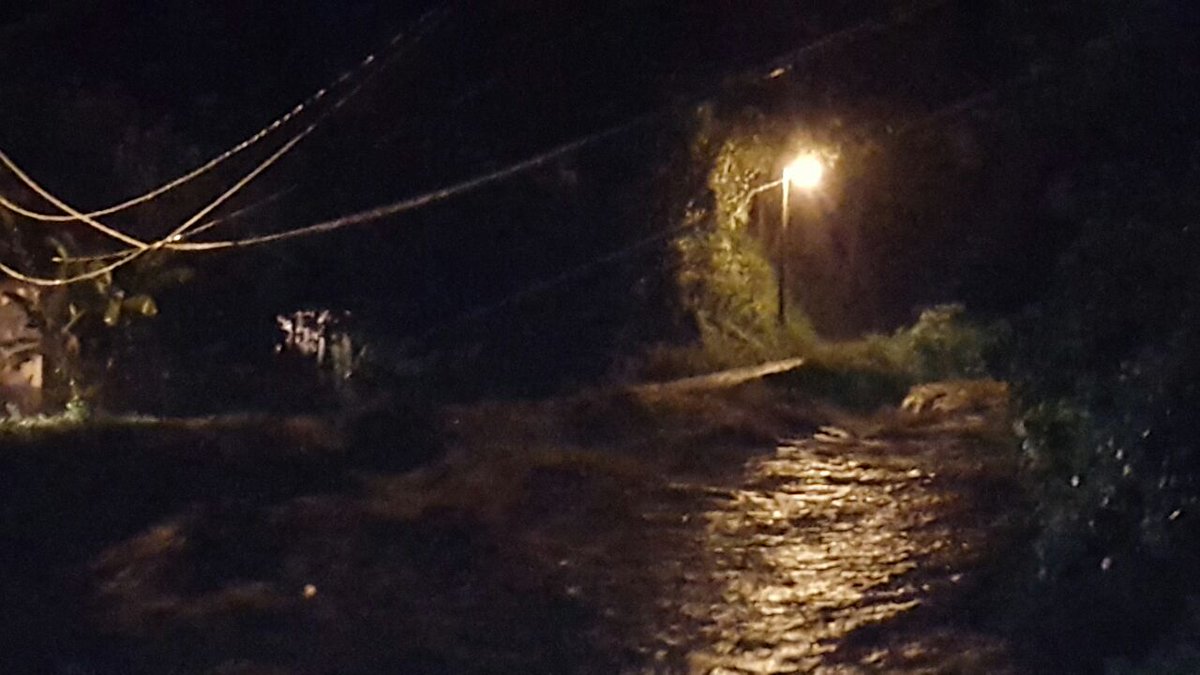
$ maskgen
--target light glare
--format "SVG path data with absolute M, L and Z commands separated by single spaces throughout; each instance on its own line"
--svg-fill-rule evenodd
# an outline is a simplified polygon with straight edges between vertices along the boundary
M 805 190 L 813 190 L 819 187 L 822 183 L 825 171 L 825 167 L 820 158 L 814 155 L 805 155 L 796 160 L 784 169 L 784 178 L 792 183 L 795 187 Z

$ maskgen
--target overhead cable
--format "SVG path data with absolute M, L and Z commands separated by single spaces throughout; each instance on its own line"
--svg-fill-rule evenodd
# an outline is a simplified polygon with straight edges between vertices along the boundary
M 357 76 L 365 78 L 374 69 L 378 69 L 391 58 L 386 55 L 381 58 L 373 53 L 363 58 L 356 67 L 343 72 L 329 85 L 319 89 L 286 113 L 241 142 L 196 168 L 143 194 L 104 208 L 84 213 L 63 208 L 57 201 L 47 197 L 43 189 L 31 181 L 25 172 L 4 153 L 0 150 L 0 163 L 10 170 L 20 181 L 52 204 L 64 210 L 63 214 L 44 213 L 25 208 L 0 194 L 0 205 L 24 217 L 43 222 L 85 222 L 96 227 L 87 220 L 114 214 L 145 203 L 206 174 L 232 158 L 254 146 L 322 100 L 333 90 Z M 442 16 L 444 12 L 430 12 L 421 18 L 415 30 L 406 29 L 394 34 L 383 50 L 400 49 L 406 37 L 415 42 L 421 39 L 429 26 Z M 98 230 L 125 243 L 133 245 L 131 241 L 102 226 Z

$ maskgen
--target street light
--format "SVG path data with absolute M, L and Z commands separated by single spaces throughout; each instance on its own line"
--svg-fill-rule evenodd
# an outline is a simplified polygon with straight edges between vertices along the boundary
M 825 172 L 825 164 L 820 157 L 814 154 L 807 154 L 798 158 L 783 169 L 783 178 L 800 189 L 811 191 L 819 188 L 823 181 Z
M 822 185 L 825 172 L 825 164 L 818 155 L 809 153 L 799 157 L 785 167 L 780 182 L 782 187 L 781 222 L 781 248 L 778 265 L 778 319 L 780 326 L 785 325 L 786 321 L 787 257 L 785 246 L 789 220 L 789 211 L 790 189 L 793 185 L 797 188 L 810 194 Z

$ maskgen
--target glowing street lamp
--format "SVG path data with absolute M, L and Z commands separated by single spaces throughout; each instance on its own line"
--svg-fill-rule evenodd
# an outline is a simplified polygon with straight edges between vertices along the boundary
M 810 194 L 819 188 L 823 182 L 825 171 L 825 164 L 818 155 L 810 153 L 799 157 L 785 167 L 780 182 L 782 186 L 781 223 L 781 241 L 786 242 L 789 220 L 789 202 L 791 185 Z M 778 273 L 778 321 L 781 326 L 786 323 L 787 252 L 782 250 L 779 256 Z
M 790 183 L 799 189 L 811 191 L 819 188 L 823 181 L 825 172 L 825 164 L 816 154 L 808 154 L 799 157 L 783 169 L 783 181 Z

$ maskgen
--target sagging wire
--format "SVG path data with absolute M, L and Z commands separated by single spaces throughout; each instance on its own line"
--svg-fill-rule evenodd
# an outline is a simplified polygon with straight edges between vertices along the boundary
M 432 204 L 507 178 L 543 164 L 605 138 L 624 132 L 649 120 L 663 116 L 680 106 L 675 105 L 642 116 L 630 122 L 599 132 L 497 171 L 472 178 L 450 186 L 387 205 L 303 227 L 276 233 L 233 240 L 205 242 L 182 242 L 183 238 L 188 235 L 187 228 L 172 233 L 162 240 L 149 245 L 150 248 L 189 251 L 208 251 L 247 247 L 329 232 L 350 226 L 376 220 Z M 874 18 L 848 28 L 837 31 L 786 55 L 774 63 L 786 62 L 790 68 L 808 56 L 844 43 L 851 43 L 867 35 L 884 30 L 888 27 Z M 36 279 L 44 285 L 63 285 L 102 275 L 107 272 L 98 269 L 96 273 L 58 280 L 25 276 L 26 279 Z M 140 251 L 127 249 L 110 255 L 122 256 L 118 261 L 105 267 L 120 267 L 139 255 Z M 909 15 L 902 20 L 891 22 L 893 26 L 912 19 Z M 944 1 L 931 3 L 933 8 L 948 3 Z M 0 265 L 0 270 L 11 274 L 10 268 Z
M 255 211 L 265 207 L 294 192 L 298 187 L 293 185 L 285 189 L 277 191 L 260 200 L 236 210 L 224 216 L 211 219 L 189 230 L 184 236 L 192 237 L 200 233 L 221 225 L 240 219 Z M 111 253 L 104 253 L 91 255 L 65 256 L 58 255 L 51 257 L 51 261 L 57 263 L 84 263 L 108 260 L 119 257 L 128 252 L 129 248 L 125 250 Z
M 71 220 L 81 221 L 97 231 L 125 244 L 141 249 L 146 248 L 148 244 L 117 229 L 108 226 L 92 217 L 77 210 L 55 196 L 31 178 L 2 151 L 0 151 L 0 161 L 15 177 L 41 197 L 68 214 Z M 0 195 L 0 205 L 24 216 L 25 210 Z
M 1003 97 L 1046 78 L 1049 72 L 1016 75 L 995 86 L 974 93 L 926 114 L 898 127 L 891 131 L 892 138 L 897 138 L 921 133 L 985 106 L 1000 101 Z
M 71 258 L 71 261 L 94 261 L 116 258 L 116 260 L 94 270 L 69 277 L 51 278 L 25 274 L 0 262 L 0 271 L 20 281 L 41 286 L 62 286 L 102 277 L 131 262 L 150 250 L 167 250 L 196 252 L 255 246 L 334 230 L 419 208 L 504 179 L 546 163 L 608 137 L 622 133 L 658 117 L 656 113 L 643 116 L 629 122 L 590 135 L 500 170 L 472 178 L 451 186 L 419 195 L 410 199 L 301 228 L 272 234 L 233 240 L 205 242 L 182 242 L 183 238 L 201 229 L 190 227 L 234 194 L 227 193 L 167 236 L 142 248 L 133 248 L 98 256 Z M 315 122 L 252 172 L 251 180 L 280 158 L 296 144 L 315 129 Z M 244 180 L 232 189 L 235 194 L 250 181 Z
M 167 248 L 170 243 L 178 241 L 182 235 L 222 204 L 235 195 L 290 151 L 317 127 L 317 122 L 313 122 L 301 132 L 292 138 L 252 170 L 243 176 L 220 195 L 160 240 L 142 247 L 130 249 L 120 254 L 115 261 L 92 270 L 68 277 L 41 277 L 25 274 L 1 262 L 0 271 L 17 280 L 32 285 L 47 287 L 64 286 L 103 277 L 130 263 L 151 251 Z
M 562 286 L 579 280 L 614 263 L 633 258 L 649 247 L 690 231 L 700 232 L 711 226 L 697 225 L 689 222 L 643 238 L 629 245 L 586 262 L 552 277 L 532 283 L 489 304 L 478 307 L 424 331 L 414 340 L 414 344 L 421 344 L 436 336 L 483 320 L 514 305 Z M 835 32 L 750 70 L 761 75 L 743 79 L 773 79 L 784 75 L 805 59 L 813 57 L 823 51 L 846 45 L 913 20 L 918 16 L 949 4 L 952 0 L 934 0 L 930 2 L 917 2 L 890 23 L 872 19 Z M 996 99 L 998 90 L 990 90 L 970 96 L 913 123 L 911 128 L 933 121 L 939 121 Z M 1000 90 L 1006 91 L 1027 83 L 1026 78 L 1015 78 L 1002 84 Z M 753 189 L 752 195 L 777 187 L 783 183 L 782 178 Z M 913 130 L 906 127 L 905 132 Z
M 626 246 L 587 261 L 552 277 L 532 283 L 517 291 L 488 304 L 466 312 L 451 320 L 428 329 L 415 339 L 415 343 L 420 344 L 438 335 L 484 319 L 511 306 L 564 285 L 581 279 L 612 264 L 634 258 L 648 248 L 688 231 L 701 231 L 705 226 L 686 222 L 677 226 L 640 239 Z
M 260 200 L 233 211 L 223 216 L 211 219 L 193 228 L 185 234 L 189 238 L 214 228 L 240 219 L 279 200 L 292 193 L 298 188 L 295 184 L 284 189 L 274 192 Z
M 652 113 L 571 142 L 499 170 L 471 178 L 441 189 L 421 194 L 401 201 L 291 230 L 276 233 L 233 240 L 186 243 L 174 248 L 189 251 L 210 251 L 224 249 L 248 247 L 327 232 L 358 224 L 376 220 L 433 204 L 511 177 L 542 165 L 604 139 L 621 134 L 650 121 L 660 115 Z
M 629 122 L 593 134 L 492 173 L 478 176 L 444 188 L 390 204 L 310 225 L 282 232 L 233 240 L 189 243 L 172 246 L 172 250 L 207 251 L 248 247 L 334 231 L 346 227 L 376 220 L 429 205 L 510 177 L 536 167 L 598 141 L 624 132 L 651 120 L 672 113 L 681 106 L 677 104 L 654 112 L 647 113 Z M 800 61 L 837 46 L 854 42 L 889 27 L 876 19 L 871 19 L 848 28 L 836 31 L 782 57 L 778 57 L 768 64 L 777 71 L 781 62 L 791 67 Z M 945 4 L 950 0 L 941 0 L 931 5 L 935 7 Z M 696 102 L 689 99 L 688 107 Z M 923 12 L 931 7 L 922 7 Z M 761 72 L 762 67 L 754 69 Z
M 66 208 L 32 180 L 6 154 L 0 151 L 0 162 L 28 187 L 55 206 L 63 210 L 64 214 L 38 212 L 23 207 L 0 194 L 0 206 L 27 218 L 41 222 L 84 222 L 113 238 L 130 245 L 137 245 L 126 235 L 102 225 L 98 227 L 89 220 L 114 214 L 151 201 L 206 174 L 229 160 L 254 146 L 325 98 L 329 93 L 357 76 L 364 78 L 374 69 L 378 69 L 391 58 L 387 55 L 380 57 L 374 52 L 363 58 L 356 67 L 342 72 L 332 83 L 319 89 L 290 110 L 248 138 L 196 168 L 143 194 L 104 208 L 84 213 Z M 445 14 L 444 9 L 426 13 L 418 22 L 415 30 L 405 29 L 396 33 L 379 53 L 398 48 L 406 36 L 413 36 L 412 40 L 419 40 L 432 23 L 440 20 Z
M 414 346 L 422 344 L 437 336 L 481 321 L 529 299 L 582 279 L 613 264 L 647 253 L 650 247 L 687 232 L 703 232 L 708 226 L 688 222 L 638 240 L 626 246 L 583 263 L 554 276 L 530 284 L 493 302 L 471 309 L 420 333 L 413 341 Z M 461 183 L 445 190 L 313 226 L 268 236 L 275 240 L 330 230 L 393 214 L 432 202 L 539 165 L 543 161 L 578 149 L 587 143 L 626 130 L 630 123 L 564 146 L 500 172 Z M 1011 78 L 992 88 L 972 94 L 911 122 L 895 131 L 894 136 L 904 136 L 947 121 L 982 106 L 995 103 L 1008 94 L 1027 86 L 1042 78 L 1023 75 Z M 824 50 L 847 44 L 887 29 L 890 25 L 874 20 L 870 20 L 821 38 L 815 42 L 770 61 L 769 72 L 760 67 L 754 70 L 770 80 L 781 75 L 801 61 Z M 894 26 L 913 20 L 916 16 L 949 4 L 947 0 L 935 0 L 917 4 L 890 24 Z M 752 195 L 776 187 L 783 182 L 779 179 L 756 188 Z M 643 122 L 671 111 L 664 110 L 638 119 Z M 215 242 L 225 248 L 236 246 L 238 242 Z M 266 242 L 248 240 L 247 245 Z
M 78 217 L 84 222 L 129 244 L 131 248 L 106 255 L 102 259 L 117 257 L 114 261 L 83 273 L 66 277 L 43 277 L 24 273 L 4 263 L 0 263 L 0 272 L 25 283 L 40 286 L 63 286 L 103 277 L 132 262 L 147 252 L 154 250 L 188 250 L 188 245 L 181 241 L 192 232 L 195 226 L 212 212 L 238 193 L 251 182 L 281 159 L 317 128 L 320 123 L 339 110 L 358 94 L 378 70 L 364 74 L 359 82 L 311 123 L 215 199 L 201 209 L 164 237 L 153 242 L 143 242 L 112 228 L 72 208 L 30 180 L 36 190 L 55 205 Z M 426 14 L 419 23 L 426 24 L 430 15 Z M 217 223 L 213 222 L 200 227 L 207 229 Z

